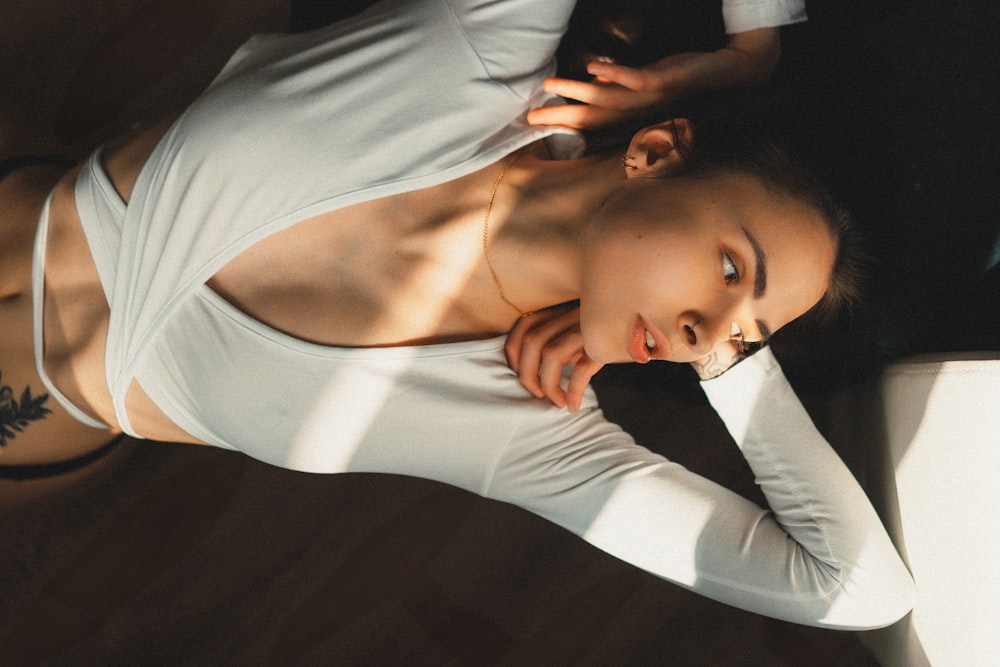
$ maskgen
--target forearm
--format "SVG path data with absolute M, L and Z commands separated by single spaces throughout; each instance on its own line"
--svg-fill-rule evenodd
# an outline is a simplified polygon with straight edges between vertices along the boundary
M 616 427 L 605 422 L 592 404 L 541 431 L 515 433 L 491 474 L 483 495 L 517 504 L 564 527 L 618 558 L 701 594 L 750 611 L 799 623 L 843 629 L 867 628 L 890 624 L 911 607 L 912 581 L 862 490 L 809 420 L 775 364 L 761 364 L 769 353 L 760 358 L 750 359 L 707 387 L 755 473 L 769 504 L 763 507 L 636 444 Z
M 781 51 L 780 32 L 778 28 L 761 28 L 731 35 L 725 48 L 716 53 L 727 62 L 729 71 L 734 80 L 747 84 L 761 84 L 767 81 L 773 73 L 780 59 Z
M 910 608 L 913 583 L 878 517 L 856 480 L 812 423 L 770 351 L 763 350 L 716 379 L 702 385 L 747 460 L 779 525 L 812 558 L 823 564 L 837 585 L 831 592 L 832 604 L 825 622 L 844 627 L 885 624 Z
M 674 97 L 680 98 L 707 91 L 764 84 L 771 77 L 780 59 L 780 34 L 778 28 L 762 28 L 746 32 L 731 35 L 726 46 L 714 52 L 695 52 L 668 56 L 657 65 L 675 74 L 671 87 Z

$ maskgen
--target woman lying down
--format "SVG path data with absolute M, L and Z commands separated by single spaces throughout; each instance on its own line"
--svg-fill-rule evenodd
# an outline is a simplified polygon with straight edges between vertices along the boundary
M 910 610 L 914 585 L 867 498 L 804 412 L 766 343 L 770 334 L 812 308 L 836 304 L 849 280 L 841 217 L 821 188 L 775 151 L 714 162 L 700 155 L 692 124 L 680 119 L 639 130 L 624 153 L 583 156 L 579 135 L 560 127 L 529 125 L 525 114 L 550 100 L 542 88 L 573 3 L 417 0 L 383 4 L 312 34 L 255 37 L 237 52 L 210 88 L 180 117 L 113 142 L 73 169 L 21 162 L 0 185 L 4 210 L 0 244 L 1 384 L 13 388 L 0 454 L 3 467 L 57 462 L 95 450 L 117 434 L 230 448 L 277 466 L 320 474 L 361 470 L 431 478 L 530 510 L 627 562 L 719 601 L 778 618 L 837 629 L 889 625 Z M 647 450 L 603 417 L 585 380 L 602 363 L 655 360 L 694 363 L 707 378 L 704 389 L 752 468 L 769 504 L 763 508 Z M 553 366 L 578 360 L 568 398 L 553 388 Z M 526 392 L 505 354 L 506 333 L 520 322 L 511 339 L 510 360 L 541 399 Z M 580 308 L 544 309 L 577 300 Z

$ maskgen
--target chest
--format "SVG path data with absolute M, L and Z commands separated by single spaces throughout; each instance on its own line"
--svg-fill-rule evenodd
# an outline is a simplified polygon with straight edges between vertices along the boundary
M 207 282 L 210 287 L 237 308 L 265 324 L 297 338 L 326 345 L 353 347 L 442 341 L 482 332 L 485 323 L 478 321 L 466 287 L 483 263 L 481 243 L 482 215 L 473 185 L 479 181 L 474 175 L 459 182 L 362 203 L 305 220 L 250 247 L 227 264 Z
M 481 283 L 485 273 L 482 250 L 483 215 L 497 170 L 492 164 L 480 170 L 428 188 L 367 201 L 306 219 L 249 247 L 227 263 L 207 281 L 208 286 L 242 312 L 286 334 L 315 343 L 334 346 L 359 347 L 439 342 L 480 337 L 506 331 L 510 325 L 489 320 L 481 303 L 482 285 L 492 297 L 493 283 Z M 103 164 L 122 200 L 129 202 L 136 177 L 169 124 L 163 123 L 106 147 Z M 531 150 L 544 152 L 541 142 Z

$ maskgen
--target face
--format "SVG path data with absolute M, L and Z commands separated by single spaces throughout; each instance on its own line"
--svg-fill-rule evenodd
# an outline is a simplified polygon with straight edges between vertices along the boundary
M 749 176 L 725 173 L 706 178 L 632 178 L 604 205 L 593 222 L 586 249 L 586 267 L 581 294 L 581 326 L 587 355 L 602 363 L 658 360 L 692 362 L 731 338 L 759 342 L 815 305 L 825 292 L 835 255 L 835 244 L 819 213 L 803 204 L 781 197 L 770 196 L 760 182 Z

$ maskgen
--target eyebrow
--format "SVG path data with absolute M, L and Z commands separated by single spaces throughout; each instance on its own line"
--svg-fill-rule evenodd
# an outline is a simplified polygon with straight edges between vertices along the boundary
M 760 245 L 751 233 L 745 227 L 741 227 L 742 230 L 752 247 L 755 259 L 755 270 L 753 295 L 754 299 L 758 299 L 764 296 L 766 289 L 767 278 L 766 277 L 766 257 Z
M 768 341 L 771 337 L 771 332 L 768 326 L 760 319 L 756 319 L 755 323 L 757 326 L 761 336 L 761 341 L 764 342 Z
M 766 271 L 766 258 L 762 248 L 756 239 L 745 227 L 741 227 L 744 234 L 751 245 L 754 253 L 755 261 L 753 299 L 758 299 L 764 296 L 767 284 Z M 756 319 L 755 322 L 760 333 L 762 340 L 766 342 L 771 338 L 771 332 L 768 326 L 760 319 Z

